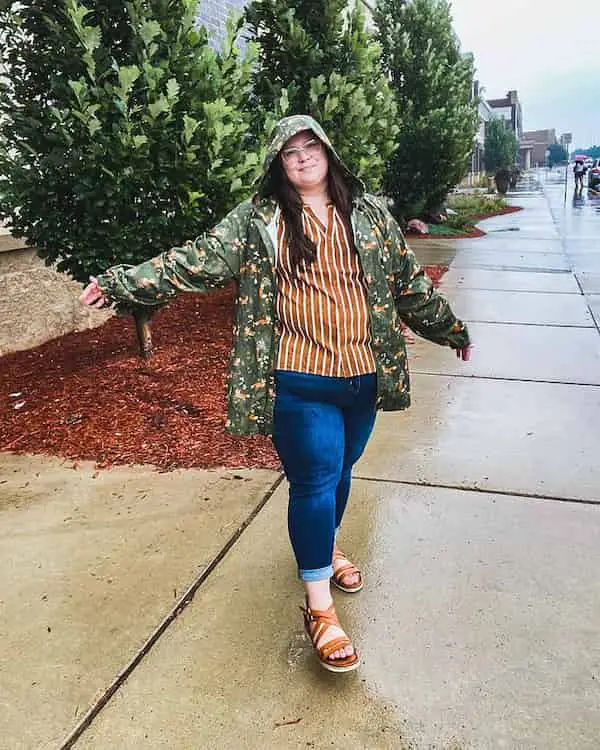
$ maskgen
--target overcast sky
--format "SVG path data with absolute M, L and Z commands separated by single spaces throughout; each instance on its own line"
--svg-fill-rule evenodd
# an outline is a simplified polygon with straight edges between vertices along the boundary
M 572 0 L 562 3 L 538 0 L 451 0 L 455 29 L 461 41 L 462 50 L 474 52 L 478 78 L 485 89 L 485 98 L 501 98 L 508 90 L 516 89 L 522 104 L 525 130 L 556 128 L 558 136 L 563 132 L 574 132 L 574 148 L 600 144 L 600 0 Z

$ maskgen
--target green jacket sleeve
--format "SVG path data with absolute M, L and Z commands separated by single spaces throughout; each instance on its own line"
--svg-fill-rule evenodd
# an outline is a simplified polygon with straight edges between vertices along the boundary
M 468 345 L 470 341 L 466 325 L 455 316 L 446 298 L 434 289 L 433 283 L 418 263 L 414 253 L 408 246 L 397 223 L 388 210 L 384 208 L 385 220 L 385 241 L 391 254 L 393 294 L 397 311 L 402 320 L 417 334 L 435 343 L 459 349 Z
M 137 266 L 118 265 L 110 268 L 97 279 L 102 291 L 111 301 L 133 305 L 154 306 L 162 304 L 182 291 L 206 291 L 222 287 L 231 281 L 239 279 L 240 267 L 240 249 L 245 241 L 246 229 L 250 206 L 248 201 L 233 209 L 212 231 L 196 239 L 188 241 L 181 247 L 175 247 Z

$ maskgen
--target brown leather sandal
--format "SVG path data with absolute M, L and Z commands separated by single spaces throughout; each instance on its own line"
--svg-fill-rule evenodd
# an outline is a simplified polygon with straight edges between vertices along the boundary
M 355 593 L 359 591 L 363 588 L 363 583 L 361 571 L 355 565 L 349 561 L 344 553 L 339 549 L 335 547 L 333 554 L 333 561 L 345 559 L 346 563 L 337 567 L 334 571 L 330 581 L 339 589 L 347 593 Z M 359 578 L 358 583 L 351 585 L 344 584 L 344 579 L 353 574 L 358 574 Z
M 355 648 L 353 655 L 340 659 L 334 659 L 330 658 L 333 653 L 352 644 L 350 639 L 345 634 L 329 641 L 322 647 L 317 646 L 319 642 L 331 626 L 341 628 L 333 602 L 328 609 L 321 611 L 312 609 L 307 605 L 299 608 L 303 611 L 305 629 L 311 639 L 321 665 L 329 671 L 341 673 L 353 671 L 360 665 L 360 658 Z

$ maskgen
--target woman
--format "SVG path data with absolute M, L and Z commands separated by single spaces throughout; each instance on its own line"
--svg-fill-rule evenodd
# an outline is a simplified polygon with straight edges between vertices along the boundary
M 458 357 L 468 361 L 471 349 L 467 330 L 419 267 L 398 226 L 381 201 L 365 193 L 361 182 L 346 169 L 317 121 L 301 115 L 285 118 L 277 125 L 256 196 L 238 206 L 208 234 L 135 267 L 115 266 L 89 284 L 82 295 L 82 302 L 99 308 L 116 301 L 154 306 L 182 291 L 207 291 L 235 281 L 238 289 L 235 329 L 228 384 L 228 430 L 238 434 L 271 434 L 290 486 L 288 520 L 289 534 L 306 594 L 305 625 L 323 667 L 334 672 L 348 672 L 359 666 L 359 655 L 339 624 L 329 584 L 354 594 L 364 586 L 361 573 L 338 547 L 335 540 L 349 496 L 352 466 L 362 454 L 373 427 L 376 409 L 403 409 L 409 407 L 409 379 L 401 320 L 426 339 L 455 348 Z
M 584 177 L 586 170 L 585 164 L 583 159 L 576 159 L 573 169 L 575 180 L 575 194 L 579 193 L 581 195 L 583 192 L 583 183 Z

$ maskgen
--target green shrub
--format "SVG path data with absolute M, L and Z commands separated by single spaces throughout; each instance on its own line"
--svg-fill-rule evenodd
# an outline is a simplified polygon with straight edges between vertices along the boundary
M 488 124 L 486 133 L 484 158 L 486 169 L 489 173 L 497 173 L 501 170 L 511 170 L 514 166 L 517 160 L 519 145 L 517 138 L 514 132 L 511 128 L 506 126 L 504 120 L 500 119 L 492 119 Z
M 458 40 L 453 29 L 449 3 L 445 0 L 378 0 L 374 14 L 382 50 L 382 59 L 395 93 L 401 118 L 397 149 L 389 162 L 384 185 L 385 191 L 394 201 L 394 212 L 399 219 L 438 210 L 449 191 L 466 175 L 478 122 L 478 102 L 473 96 L 473 58 L 461 53 Z
M 450 222 L 445 222 L 441 224 L 429 224 L 429 235 L 435 237 L 435 236 L 456 235 L 461 235 L 464 231 L 464 226 L 457 227 L 453 226 Z
M 468 227 L 472 226 L 472 222 L 468 215 L 460 214 L 450 215 L 447 219 L 442 226 L 447 226 L 459 230 L 463 230 Z
M 212 51 L 204 28 L 194 29 L 196 0 L 103 0 L 21 0 L 0 5 L 0 23 L 6 34 L 0 54 L 10 79 L 1 83 L 0 116 L 0 218 L 8 220 L 15 235 L 26 239 L 46 262 L 82 281 L 116 263 L 135 264 L 206 229 L 248 194 L 258 166 L 257 154 L 243 147 L 249 125 L 248 104 L 256 49 L 250 44 L 245 59 L 240 61 L 234 42 L 236 30 L 231 23 L 222 52 Z
M 462 214 L 475 215 L 493 212 L 506 207 L 508 204 L 506 200 L 502 198 L 485 194 L 466 193 L 449 195 L 447 202 L 447 207 Z
M 361 177 L 372 191 L 380 187 L 388 159 L 395 147 L 398 128 L 398 113 L 394 98 L 380 64 L 380 48 L 366 28 L 360 1 L 349 10 L 347 0 L 254 0 L 247 9 L 248 26 L 260 49 L 259 60 L 254 76 L 255 94 L 259 112 L 254 129 L 259 133 L 278 117 L 291 114 L 310 114 L 321 123 L 349 168 Z M 271 112 L 271 117 L 265 120 L 263 112 Z

